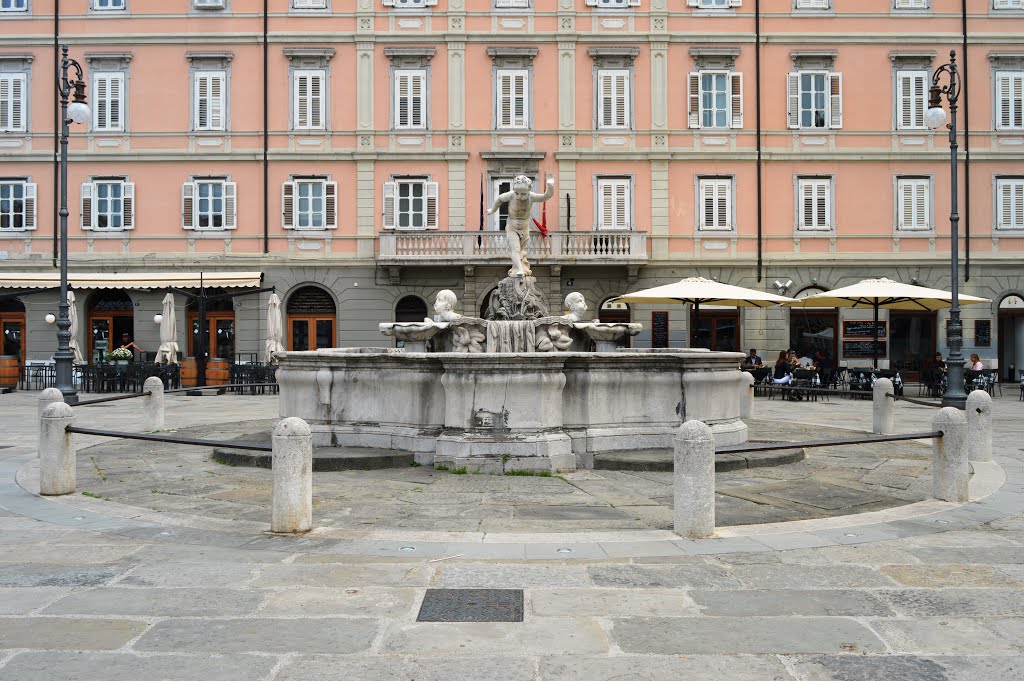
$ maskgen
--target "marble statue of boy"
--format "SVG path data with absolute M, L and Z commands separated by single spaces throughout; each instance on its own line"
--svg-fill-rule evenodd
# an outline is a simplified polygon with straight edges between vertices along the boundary
M 446 289 L 439 292 L 436 297 L 434 305 L 435 312 L 443 322 L 451 322 L 462 318 L 462 315 L 455 312 L 454 307 L 457 301 L 457 298 L 454 292 Z
M 570 292 L 565 299 L 565 307 L 569 310 L 569 314 L 564 316 L 570 321 L 575 322 L 581 322 L 587 310 L 587 307 L 584 296 L 578 292 Z
M 506 237 L 513 266 L 509 272 L 509 276 L 515 277 L 530 276 L 531 272 L 526 255 L 531 218 L 531 205 L 551 198 L 554 193 L 554 177 L 547 173 L 546 178 L 546 191 L 542 194 L 531 192 L 532 180 L 524 175 L 516 176 L 512 182 L 512 190 L 497 196 L 492 207 L 487 211 L 488 215 L 495 213 L 502 203 L 508 203 L 508 217 L 506 225 Z

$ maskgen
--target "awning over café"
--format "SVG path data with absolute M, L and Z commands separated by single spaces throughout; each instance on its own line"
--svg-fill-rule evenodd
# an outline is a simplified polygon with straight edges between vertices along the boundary
M 128 273 L 78 273 L 68 273 L 69 286 L 74 289 L 164 289 L 169 287 L 180 288 L 218 287 L 223 288 L 236 288 L 259 287 L 261 282 L 261 272 L 150 272 Z M 23 272 L 19 273 L 0 273 L 0 289 L 36 289 L 55 288 L 60 286 L 60 275 L 56 272 Z

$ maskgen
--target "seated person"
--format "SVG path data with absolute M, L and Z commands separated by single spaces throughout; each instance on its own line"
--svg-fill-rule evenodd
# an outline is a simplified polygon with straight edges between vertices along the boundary
M 936 352 L 933 357 L 925 362 L 925 366 L 922 373 L 922 378 L 925 384 L 934 396 L 941 387 L 942 378 L 946 371 L 946 365 L 942 358 L 941 353 Z
M 762 358 L 759 357 L 756 352 L 756 349 L 750 349 L 748 356 L 743 360 L 742 364 L 751 367 L 763 366 Z
M 791 383 L 792 379 L 791 371 L 792 367 L 788 360 L 788 353 L 785 351 L 780 351 L 779 355 L 774 367 L 773 378 L 773 383 L 779 385 L 785 385 Z
M 127 349 L 139 352 L 144 358 L 144 350 L 133 342 L 128 332 L 122 333 L 120 349 Z
M 834 368 L 832 360 L 824 350 L 820 350 L 815 353 L 814 364 L 819 373 L 821 383 L 825 385 L 829 383 Z
M 970 356 L 970 364 L 971 362 L 970 370 L 975 371 L 984 371 L 984 366 L 980 359 L 979 355 L 973 352 Z

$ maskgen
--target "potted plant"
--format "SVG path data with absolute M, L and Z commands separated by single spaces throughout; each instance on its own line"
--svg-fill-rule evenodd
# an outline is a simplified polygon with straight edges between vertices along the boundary
M 108 361 L 111 361 L 117 364 L 127 364 L 133 357 L 132 351 L 126 348 L 119 348 L 107 353 L 106 357 Z

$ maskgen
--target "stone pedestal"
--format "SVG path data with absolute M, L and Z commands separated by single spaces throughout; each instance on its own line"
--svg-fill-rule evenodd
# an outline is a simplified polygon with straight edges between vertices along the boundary
M 548 309 L 543 300 L 543 295 L 537 286 L 535 277 L 507 277 L 501 280 L 490 298 L 490 319 L 505 320 L 528 320 L 537 319 L 548 316 Z

